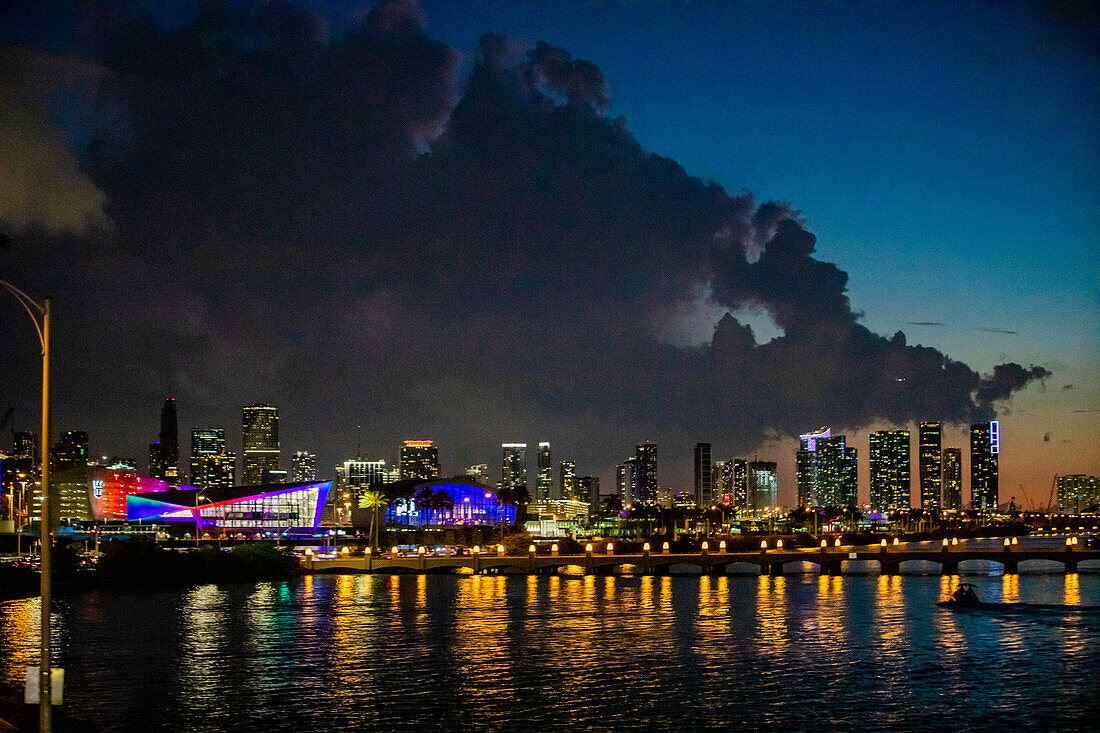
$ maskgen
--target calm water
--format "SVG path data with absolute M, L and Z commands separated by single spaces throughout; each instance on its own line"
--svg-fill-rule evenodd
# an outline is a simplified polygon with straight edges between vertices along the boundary
M 1013 611 L 956 613 L 934 606 L 959 579 L 906 576 L 668 577 L 460 577 L 318 576 L 287 583 L 202 587 L 184 591 L 143 595 L 96 593 L 58 598 L 55 625 L 59 664 L 66 668 L 66 699 L 77 714 L 105 730 L 170 731 L 504 730 L 801 729 L 952 729 L 1091 728 L 1100 713 L 1100 610 L 1081 607 L 1100 606 L 1100 575 L 968 576 L 984 599 L 1024 603 Z M 38 599 L 0 604 L 0 687 L 20 689 L 24 665 L 36 662 Z

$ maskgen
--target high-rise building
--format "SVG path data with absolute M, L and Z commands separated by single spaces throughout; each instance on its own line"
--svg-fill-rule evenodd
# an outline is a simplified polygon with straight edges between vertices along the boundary
M 553 476 L 550 443 L 546 442 L 538 442 L 536 485 L 536 502 L 543 502 L 562 497 L 553 495 Z
M 242 442 L 244 469 L 243 485 L 257 485 L 262 483 L 265 470 L 269 472 L 279 469 L 280 455 L 278 408 L 265 404 L 254 404 L 242 408 Z
M 942 455 L 942 509 L 958 511 L 962 509 L 962 472 L 961 449 L 950 447 L 944 449 Z
M 162 407 L 160 426 L 160 431 L 157 439 L 151 442 L 149 454 L 149 475 L 172 484 L 178 484 L 180 476 L 178 428 L 175 398 L 166 398 Z
M 561 497 L 563 499 L 584 501 L 590 499 L 587 495 L 578 489 L 576 470 L 576 463 L 573 461 L 561 461 L 559 465 L 559 481 Z
M 712 463 L 712 483 L 714 495 L 714 502 L 727 507 L 732 506 L 732 463 L 725 460 L 714 460 Z
M 918 444 L 918 465 L 921 509 L 930 512 L 939 513 L 941 506 L 943 470 L 942 449 L 942 425 L 940 421 L 923 421 L 919 423 Z
M 694 488 L 697 505 L 701 507 L 708 507 L 712 504 L 714 496 L 713 471 L 711 457 L 711 444 L 701 442 L 696 444 L 693 455 L 694 475 Z
M 747 459 L 734 459 L 732 463 L 733 465 L 732 478 L 732 497 L 734 506 L 741 511 L 751 507 L 750 499 L 751 495 L 748 490 L 748 463 Z
M 520 489 L 527 491 L 526 443 L 502 443 L 502 468 L 500 490 L 518 491 Z
M 755 511 L 760 512 L 778 507 L 778 493 L 777 466 L 776 462 L 754 461 L 748 464 L 749 489 L 752 497 L 752 507 Z
M 387 467 L 385 459 L 369 460 L 359 458 L 345 461 L 343 465 L 343 480 L 340 489 L 349 491 L 357 497 L 365 491 L 389 482 L 391 477 L 391 472 Z M 421 478 L 418 476 L 410 476 L 406 478 Z
M 39 444 L 39 440 L 37 434 L 31 431 L 17 431 L 13 433 L 13 454 L 11 457 L 17 459 L 29 459 L 36 462 L 40 461 Z
M 832 435 L 830 428 L 824 427 L 817 431 L 800 436 L 800 449 L 797 454 L 797 482 L 799 503 L 803 506 L 825 506 L 840 507 L 855 506 L 858 492 L 857 449 L 846 446 L 846 435 Z
M 51 471 L 64 471 L 71 468 L 85 467 L 88 463 L 89 447 L 88 433 L 84 431 L 67 431 L 62 433 L 58 442 L 51 451 Z
M 592 476 L 575 477 L 576 494 L 577 500 L 587 500 L 592 511 L 599 511 L 602 507 L 601 505 L 602 499 L 600 491 L 600 482 L 598 477 Z
M 657 469 L 657 445 L 648 441 L 636 446 L 634 470 L 633 492 L 631 496 L 631 505 L 636 506 L 656 506 L 658 496 Z
M 1057 480 L 1057 493 L 1059 510 L 1066 514 L 1076 514 L 1094 511 L 1100 499 L 1100 482 L 1096 476 L 1081 474 L 1059 476 Z
M 628 501 L 631 491 L 633 472 L 633 458 L 629 458 L 622 464 L 616 465 L 616 477 L 615 490 L 618 495 L 624 499 L 624 502 Z
M 415 479 L 428 480 L 439 477 L 440 473 L 438 454 L 438 448 L 429 440 L 405 440 L 401 449 L 400 472 L 402 480 L 409 479 Z
M 316 457 L 308 452 L 304 451 L 296 451 L 291 460 L 291 482 L 311 482 L 315 480 L 316 476 Z
M 234 486 L 236 456 L 233 452 L 227 451 L 224 429 L 191 429 L 190 476 L 191 484 L 201 489 L 214 488 L 230 488 Z
M 995 421 L 971 424 L 970 429 L 970 468 L 972 508 L 982 511 L 997 511 L 999 504 L 999 423 Z
M 879 511 L 889 511 L 906 510 L 910 509 L 910 433 L 906 430 L 885 430 L 873 432 L 870 436 L 870 496 L 872 509 Z

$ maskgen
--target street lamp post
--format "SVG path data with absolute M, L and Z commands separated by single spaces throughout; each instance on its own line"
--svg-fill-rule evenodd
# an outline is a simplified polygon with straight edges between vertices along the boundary
M 49 504 L 49 341 L 50 332 L 51 299 L 47 296 L 41 304 L 10 283 L 0 279 L 0 285 L 4 286 L 21 304 L 33 321 L 42 347 L 42 393 L 40 453 L 41 459 L 40 589 L 41 603 L 40 655 L 39 676 L 39 728 L 42 733 L 48 733 L 51 728 L 51 684 L 50 615 L 52 602 L 51 585 L 51 542 Z

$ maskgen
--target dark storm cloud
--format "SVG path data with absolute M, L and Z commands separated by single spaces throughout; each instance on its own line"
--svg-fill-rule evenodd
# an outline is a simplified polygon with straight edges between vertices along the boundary
M 935 327 L 944 326 L 945 324 L 941 322 L 931 321 L 911 321 L 906 323 L 909 325 Z
M 1018 331 L 1010 330 L 982 326 L 984 327 L 976 327 L 975 330 L 984 332 L 989 333 L 1004 334 L 1013 335 L 1018 335 Z
M 126 99 L 127 125 L 108 125 L 79 152 L 117 230 L 83 237 L 40 234 L 12 241 L 16 264 L 44 261 L 37 286 L 59 289 L 72 306 L 60 332 L 67 353 L 96 354 L 90 364 L 61 363 L 71 396 L 134 405 L 118 421 L 152 426 L 158 393 L 215 410 L 213 421 L 234 425 L 236 405 L 263 399 L 280 404 L 313 443 L 335 460 L 351 443 L 331 437 L 362 422 L 371 443 L 386 445 L 427 430 L 461 449 L 542 430 L 591 447 L 576 449 L 580 459 L 607 460 L 600 452 L 660 433 L 681 442 L 706 433 L 748 450 L 766 435 L 792 435 L 826 421 L 844 427 L 927 418 L 959 421 L 991 415 L 993 404 L 1049 372 L 1001 364 L 988 379 L 931 347 L 909 344 L 901 331 L 887 339 L 862 326 L 847 297 L 847 272 L 814 256 L 816 240 L 787 203 L 755 201 L 690 176 L 675 161 L 646 152 L 621 120 L 607 119 L 608 85 L 598 67 L 543 42 L 524 54 L 502 36 L 485 35 L 461 96 L 456 94 L 458 53 L 426 35 L 415 3 L 391 2 L 373 6 L 356 26 L 335 38 L 313 16 L 284 3 L 202 5 L 193 21 L 165 31 L 141 19 L 115 26 L 103 94 Z M 714 302 L 733 310 L 764 309 L 785 333 L 763 345 L 731 314 L 718 321 L 711 343 L 684 349 L 659 342 L 654 332 L 661 315 L 691 300 L 709 284 Z

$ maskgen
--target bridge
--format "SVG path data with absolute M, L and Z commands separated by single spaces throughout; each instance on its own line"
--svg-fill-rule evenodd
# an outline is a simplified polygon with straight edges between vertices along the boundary
M 765 549 L 749 552 L 701 551 L 696 553 L 644 552 L 640 554 L 616 554 L 612 551 L 588 551 L 583 554 L 567 555 L 544 551 L 513 555 L 489 551 L 468 555 L 438 556 L 423 552 L 408 556 L 390 553 L 359 555 L 341 554 L 329 559 L 306 554 L 301 561 L 306 572 L 443 574 L 452 573 L 496 574 L 553 574 L 567 567 L 581 568 L 585 574 L 611 574 L 617 571 L 648 575 L 668 575 L 675 566 L 694 566 L 701 574 L 720 575 L 745 571 L 755 565 L 760 574 L 782 575 L 787 567 L 798 562 L 800 573 L 809 562 L 822 574 L 841 575 L 846 561 L 876 561 L 882 574 L 898 574 L 905 562 L 924 561 L 939 565 L 941 574 L 958 575 L 961 562 L 988 561 L 1000 564 L 1006 574 L 1017 574 L 1022 562 L 1036 560 L 1058 562 L 1066 573 L 1076 573 L 1080 563 L 1090 561 L 1091 569 L 1100 570 L 1100 549 L 1080 549 L 1075 545 L 1068 545 L 1063 549 L 1022 548 L 1008 544 L 1001 549 L 963 549 L 954 544 L 941 547 L 847 546 L 800 549 Z

